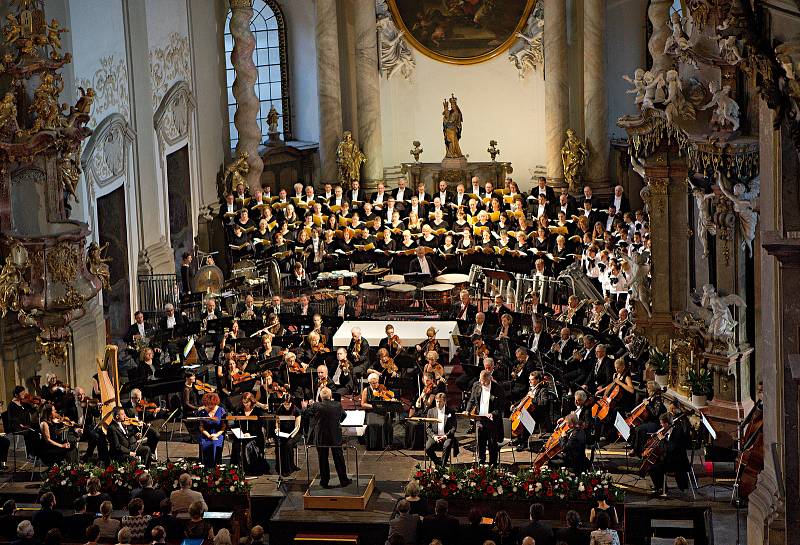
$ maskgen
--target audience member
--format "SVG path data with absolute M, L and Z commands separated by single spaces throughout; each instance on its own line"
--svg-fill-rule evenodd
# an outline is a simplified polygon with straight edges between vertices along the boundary
M 404 499 L 409 502 L 410 508 L 410 513 L 424 517 L 429 514 L 428 502 L 419 496 L 420 490 L 419 484 L 416 481 L 412 480 L 406 486 L 404 490 Z
M 461 542 L 465 545 L 480 545 L 488 538 L 491 529 L 489 525 L 482 523 L 483 519 L 483 511 L 478 507 L 472 507 L 467 515 L 468 525 L 461 526 L 462 534 Z
M 397 509 L 397 515 L 389 521 L 390 526 L 387 541 L 388 544 L 394 535 L 401 535 L 407 545 L 416 545 L 420 522 L 420 516 L 410 513 L 410 504 L 406 499 L 402 499 L 398 502 Z
M 133 490 L 131 494 L 131 498 L 141 498 L 144 503 L 143 514 L 151 515 L 159 509 L 160 503 L 166 496 L 165 492 L 161 489 L 154 488 L 153 483 L 153 479 L 149 472 L 143 472 L 139 478 L 140 488 Z
M 676 537 L 673 543 L 673 545 L 688 545 L 688 542 L 684 537 L 680 536 Z
M 120 529 L 117 535 L 117 545 L 130 545 L 132 540 L 131 537 L 131 532 L 130 528 L 125 527 Z
M 62 540 L 62 536 L 61 532 L 59 528 L 51 528 L 46 534 L 42 541 L 42 545 L 61 545 Z
M 603 512 L 597 514 L 595 524 L 597 529 L 591 532 L 590 541 L 590 545 L 620 545 L 619 537 L 618 536 L 617 531 L 609 528 L 610 523 L 610 519 L 607 513 Z
M 35 537 L 34 528 L 30 520 L 22 520 L 17 526 L 16 534 L 18 538 L 11 542 L 11 545 L 38 545 L 38 541 Z
M 84 538 L 87 527 L 93 523 L 95 517 L 95 513 L 88 513 L 86 510 L 86 501 L 83 495 L 73 502 L 74 513 L 64 519 L 63 532 L 65 538 L 71 541 L 77 541 Z
M 164 527 L 157 525 L 151 529 L 149 533 L 151 537 L 153 545 L 166 543 L 166 533 Z
M 51 492 L 47 492 L 41 495 L 39 502 L 42 508 L 34 514 L 31 521 L 35 529 L 36 536 L 41 539 L 45 536 L 50 529 L 61 527 L 63 522 L 63 516 L 61 512 L 55 510 L 56 502 L 55 495 Z
M 491 540 L 497 545 L 517 545 L 519 538 L 519 532 L 513 525 L 509 515 L 506 511 L 502 510 L 496 513 L 490 535 Z
M 605 495 L 603 492 L 599 492 L 596 497 L 598 505 L 591 510 L 590 515 L 589 523 L 594 524 L 597 514 L 604 511 L 609 517 L 611 527 L 618 527 L 618 519 L 615 507 L 611 506 L 607 503 Z
M 426 516 L 423 520 L 422 527 L 422 535 L 426 538 L 422 541 L 430 540 L 435 538 L 440 540 L 445 545 L 458 545 L 459 541 L 459 520 L 448 514 L 449 503 L 443 499 L 438 499 L 435 504 L 434 514 Z
M 554 545 L 554 536 L 553 531 L 549 524 L 541 521 L 544 514 L 544 506 L 540 503 L 532 503 L 529 508 L 529 523 L 521 529 L 520 534 L 523 536 L 528 536 L 532 537 L 537 545 Z
M 251 528 L 249 538 L 247 545 L 266 545 L 265 536 L 264 530 L 262 526 L 256 525 Z
M 146 535 L 147 526 L 150 520 L 150 515 L 143 514 L 144 503 L 142 499 L 137 497 L 132 499 L 128 504 L 128 515 L 122 517 L 121 523 L 123 528 L 130 528 L 131 540 L 140 541 L 144 539 Z
M 188 538 L 201 539 L 213 539 L 214 535 L 212 526 L 202 518 L 205 511 L 204 502 L 196 501 L 189 506 L 188 511 L 190 519 L 186 525 L 185 536 Z
M 86 484 L 87 493 L 83 496 L 86 501 L 86 511 L 89 513 L 95 514 L 100 512 L 100 505 L 105 501 L 111 501 L 111 497 L 107 494 L 100 491 L 101 485 L 98 477 L 91 477 Z
M 208 507 L 201 493 L 192 489 L 192 477 L 188 473 L 180 474 L 179 481 L 180 489 L 173 491 L 170 495 L 170 499 L 172 506 L 172 512 L 175 514 L 188 511 L 189 507 L 195 502 L 201 502 L 203 511 L 207 511 Z
M 16 502 L 12 498 L 4 502 L 0 511 L 0 537 L 10 539 L 16 536 L 17 520 L 14 514 L 16 509 Z
M 228 529 L 224 528 L 219 530 L 213 540 L 214 545 L 232 545 L 230 533 Z
M 147 528 L 147 532 L 151 532 L 157 526 L 161 526 L 164 530 L 166 534 L 166 539 L 173 541 L 177 541 L 182 539 L 184 535 L 184 524 L 172 514 L 171 502 L 169 498 L 165 498 L 160 502 L 158 514 L 151 518 Z
M 525 536 L 521 542 L 521 545 L 536 545 L 534 538 L 533 538 L 529 536 Z
M 94 524 L 100 528 L 100 539 L 105 540 L 110 540 L 117 539 L 121 524 L 119 520 L 111 518 L 113 507 L 111 501 L 106 500 L 101 503 L 99 511 L 101 516 L 94 520 Z
M 580 529 L 581 521 L 579 514 L 574 509 L 567 512 L 565 519 L 568 527 L 559 529 L 556 533 L 556 539 L 568 545 L 587 545 L 589 542 L 589 538 L 588 534 Z
M 98 540 L 100 535 L 100 527 L 94 524 L 92 524 L 86 528 L 85 533 L 86 542 L 85 545 L 97 545 Z

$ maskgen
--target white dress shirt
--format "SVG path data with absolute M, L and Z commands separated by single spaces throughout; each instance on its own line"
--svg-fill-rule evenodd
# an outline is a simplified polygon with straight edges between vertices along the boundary
M 430 275 L 431 273 L 427 260 L 425 257 L 420 258 L 422 259 L 418 258 L 418 261 L 420 265 L 422 275 L 423 274 Z
M 491 386 L 487 387 L 481 385 L 481 393 L 479 407 L 479 415 L 484 416 L 489 415 L 489 408 L 491 393 Z
M 438 422 L 437 427 L 437 435 L 445 435 L 446 409 L 439 409 L 437 406 L 437 418 Z

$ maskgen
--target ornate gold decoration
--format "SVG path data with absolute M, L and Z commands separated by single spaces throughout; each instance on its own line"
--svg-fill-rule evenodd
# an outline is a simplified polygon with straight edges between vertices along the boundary
M 230 0 L 231 9 L 253 9 L 253 0 Z
M 353 182 L 360 181 L 360 168 L 362 163 L 366 162 L 367 158 L 361 151 L 358 146 L 353 140 L 351 131 L 344 131 L 341 142 L 337 145 L 336 158 L 338 169 L 338 174 L 339 182 L 345 190 L 350 188 Z
M 669 178 L 652 178 L 648 177 L 647 182 L 651 189 L 651 193 L 657 195 L 667 195 L 669 187 L 670 182 Z
M 238 158 L 227 167 L 224 174 L 223 183 L 227 182 L 228 178 L 230 178 L 230 184 L 225 186 L 227 191 L 232 193 L 239 184 L 243 184 L 246 188 L 248 185 L 245 177 L 249 172 L 250 168 L 247 162 L 249 155 L 248 151 L 243 150 L 238 153 Z
M 729 143 L 704 141 L 700 142 L 693 142 L 686 148 L 687 162 L 689 170 L 711 177 L 718 172 L 723 172 L 727 177 L 748 180 L 759 173 L 759 151 L 758 142 L 755 138 L 752 142 L 745 142 Z
M 84 298 L 76 289 L 71 286 L 68 286 L 63 296 L 54 301 L 55 307 L 76 309 L 83 306 L 84 302 Z
M 76 278 L 78 267 L 78 253 L 74 246 L 67 242 L 60 242 L 48 252 L 46 258 L 48 271 L 53 279 L 57 282 L 65 284 L 69 284 Z
M 101 254 L 108 248 L 108 242 L 101 247 L 95 242 L 91 242 L 87 251 L 87 268 L 90 273 L 100 278 L 104 289 L 110 290 L 110 270 L 107 264 L 114 260 Z
M 20 310 L 20 296 L 30 294 L 31 290 L 28 282 L 24 279 L 24 275 L 30 268 L 27 250 L 19 244 L 14 244 L 10 249 L 9 255 L 6 256 L 5 263 L 0 272 L 0 316 L 5 317 L 9 309 L 16 312 Z
M 410 154 L 414 157 L 415 162 L 419 163 L 419 158 L 421 154 L 422 154 L 424 150 L 420 147 L 421 145 L 420 141 L 415 140 L 415 141 L 412 142 L 413 147 L 414 146 L 412 150 L 410 150 Z
M 639 158 L 647 157 L 657 150 L 663 141 L 670 143 L 675 142 L 680 150 L 685 149 L 688 143 L 688 138 L 685 132 L 674 125 L 668 125 L 665 112 L 652 108 L 647 108 L 640 115 L 620 117 L 617 124 L 629 133 L 629 149 L 631 154 Z
M 41 336 L 37 336 L 37 342 L 36 349 L 37 353 L 44 355 L 52 365 L 57 366 L 64 364 L 66 364 L 68 356 L 68 343 L 64 340 L 44 340 Z
M 587 150 L 585 144 L 577 137 L 572 129 L 567 129 L 566 134 L 566 139 L 561 151 L 562 160 L 565 179 L 569 186 L 570 193 L 577 193 L 583 178 L 583 172 L 587 156 Z
M 500 150 L 497 146 L 497 141 L 495 140 L 490 140 L 489 145 L 489 149 L 488 147 L 487 151 L 490 155 L 492 163 L 496 161 L 496 156 L 500 154 Z

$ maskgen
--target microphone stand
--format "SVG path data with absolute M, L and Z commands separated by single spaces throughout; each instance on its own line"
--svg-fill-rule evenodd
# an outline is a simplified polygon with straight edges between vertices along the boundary
M 180 409 L 180 407 L 175 408 L 167 417 L 159 429 L 159 431 L 165 431 L 167 425 L 175 416 Z M 165 441 L 166 447 L 165 446 L 166 454 L 166 461 L 170 461 L 169 448 L 169 441 Z

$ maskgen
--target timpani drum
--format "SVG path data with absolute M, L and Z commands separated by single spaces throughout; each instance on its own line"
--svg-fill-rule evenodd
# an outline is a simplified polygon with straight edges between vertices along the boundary
M 409 284 L 400 283 L 387 287 L 386 289 L 388 297 L 387 305 L 389 310 L 406 310 L 410 308 L 414 302 L 415 298 L 416 286 Z
M 373 311 L 379 308 L 382 297 L 383 286 L 371 283 L 363 283 L 357 286 L 360 292 L 360 294 L 363 309 Z
M 256 275 L 256 266 L 254 261 L 250 260 L 241 260 L 233 264 L 231 271 L 231 277 L 236 278 L 253 279 Z
M 386 282 L 401 283 L 399 284 L 405 283 L 405 279 L 403 275 L 391 274 L 387 275 L 385 275 L 382 279 L 382 281 Z
M 454 288 L 453 284 L 443 284 L 434 284 L 425 286 L 421 288 L 424 303 L 441 312 L 445 312 L 450 308 L 451 302 L 451 294 Z
M 341 285 L 346 286 L 355 287 L 358 283 L 358 273 L 346 270 L 336 271 L 341 273 Z
M 442 284 L 449 284 L 453 286 L 452 293 L 452 297 L 455 301 L 459 299 L 459 292 L 463 289 L 469 288 L 469 275 L 457 273 L 448 273 L 440 275 L 435 278 L 435 282 Z

